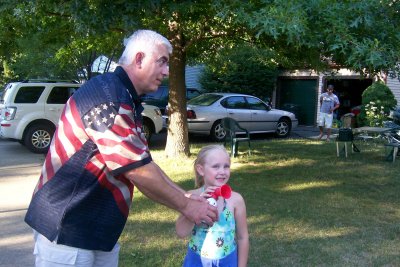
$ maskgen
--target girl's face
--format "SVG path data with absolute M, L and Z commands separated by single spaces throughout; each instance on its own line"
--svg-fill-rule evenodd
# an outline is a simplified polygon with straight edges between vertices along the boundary
M 196 165 L 197 172 L 203 177 L 205 187 L 212 186 L 221 186 L 227 183 L 230 177 L 230 158 L 228 154 L 223 151 L 219 149 L 214 149 L 216 150 L 209 151 L 204 160 L 204 164 L 200 164 Z

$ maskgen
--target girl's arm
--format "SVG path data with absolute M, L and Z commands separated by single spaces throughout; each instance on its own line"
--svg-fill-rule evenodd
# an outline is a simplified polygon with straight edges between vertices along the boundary
M 183 238 L 189 236 L 192 231 L 193 227 L 194 229 L 195 224 L 187 219 L 186 217 L 181 214 L 180 214 L 176 222 L 176 226 L 175 224 L 176 229 L 176 233 L 179 238 Z
M 246 208 L 245 203 L 243 198 L 240 194 L 236 193 L 235 208 L 234 215 L 236 223 L 236 234 L 238 249 L 238 267 L 246 267 L 247 265 L 249 249 L 249 238 L 247 222 Z
M 177 234 L 179 238 L 183 238 L 189 236 L 191 233 L 195 225 L 192 221 L 188 220 L 184 215 L 180 214 L 176 222 L 175 229 L 176 227 L 176 234 Z M 187 192 L 192 195 L 196 195 L 198 194 L 197 190 L 192 190 Z

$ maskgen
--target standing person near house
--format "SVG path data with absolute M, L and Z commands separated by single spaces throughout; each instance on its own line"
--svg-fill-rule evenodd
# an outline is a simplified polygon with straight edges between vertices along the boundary
M 177 219 L 176 226 L 177 235 L 182 238 L 191 235 L 185 259 L 183 265 L 185 267 L 219 266 L 222 267 L 243 267 L 247 266 L 249 247 L 249 242 L 245 201 L 239 193 L 232 191 L 230 196 L 225 200 L 220 195 L 216 201 L 219 213 L 219 220 L 211 227 L 199 226 L 195 224 L 182 215 Z M 222 145 L 210 145 L 201 149 L 194 163 L 197 189 L 190 191 L 193 194 L 206 198 L 210 198 L 216 189 L 226 185 L 230 178 L 230 156 Z
M 338 98 L 334 93 L 333 95 L 334 86 L 330 84 L 327 88 L 327 92 L 321 94 L 319 101 L 320 101 L 320 112 L 318 121 L 319 131 L 320 129 L 320 134 L 318 138 L 319 140 L 323 137 L 323 133 L 324 127 L 326 128 L 327 132 L 327 136 L 326 141 L 330 141 L 331 130 L 332 126 L 333 118 L 334 111 L 338 109 L 340 105 L 340 103 Z
M 205 223 L 212 225 L 217 219 L 217 209 L 213 207 L 203 198 L 187 193 L 171 181 L 152 159 L 142 128 L 141 105 L 139 96 L 149 92 L 154 92 L 169 73 L 168 61 L 173 48 L 166 38 L 155 32 L 147 30 L 138 30 L 127 40 L 126 46 L 115 72 L 98 76 L 85 83 L 68 101 L 62 114 L 25 218 L 26 222 L 34 229 L 36 266 L 101 266 L 114 267 L 118 266 L 119 246 L 117 242 L 126 222 L 133 196 L 134 185 L 151 199 L 178 211 L 189 221 L 195 224 Z

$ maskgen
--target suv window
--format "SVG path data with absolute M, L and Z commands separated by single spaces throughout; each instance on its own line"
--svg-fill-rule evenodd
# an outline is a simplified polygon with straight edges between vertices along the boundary
M 45 88 L 44 86 L 32 86 L 28 87 L 20 87 L 15 97 L 14 103 L 37 103 L 37 102 L 40 97 L 42 93 Z
M 168 99 L 169 91 L 169 90 L 168 86 L 160 86 L 156 92 L 149 93 L 143 96 L 142 97 L 143 100 L 151 99 L 155 99 L 166 100 Z M 193 98 L 201 94 L 202 93 L 198 90 L 194 88 L 186 88 L 186 97 L 188 100 Z
M 47 100 L 47 103 L 50 104 L 65 104 L 70 97 L 78 88 L 76 87 L 54 87 L 51 92 Z
M 6 96 L 7 91 L 12 87 L 12 84 L 10 83 L 8 84 L 7 84 L 2 92 L 1 96 L 0 97 L 0 104 L 3 104 L 4 102 L 4 100 Z
M 142 99 L 167 99 L 168 97 L 168 87 L 164 86 L 160 86 L 157 90 L 156 92 L 149 93 L 142 97 Z

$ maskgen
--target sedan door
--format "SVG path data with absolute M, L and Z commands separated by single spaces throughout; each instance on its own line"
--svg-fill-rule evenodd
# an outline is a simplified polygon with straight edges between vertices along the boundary
M 248 105 L 249 111 L 251 114 L 251 121 L 249 129 L 254 132 L 264 132 L 269 131 L 273 132 L 276 130 L 277 118 L 270 111 L 270 107 L 259 99 L 254 97 L 245 97 Z
M 242 96 L 231 96 L 226 98 L 221 102 L 222 106 L 226 108 L 227 113 L 230 118 L 234 119 L 238 122 L 240 126 L 246 129 L 249 129 L 251 121 L 251 114 L 247 107 L 246 99 Z

